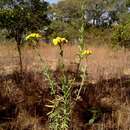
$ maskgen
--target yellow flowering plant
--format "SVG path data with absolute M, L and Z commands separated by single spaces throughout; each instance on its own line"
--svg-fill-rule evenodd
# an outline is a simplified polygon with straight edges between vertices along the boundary
M 28 35 L 25 37 L 26 42 L 27 41 L 32 40 L 30 41 L 35 40 L 43 37 L 38 33 L 32 33 Z
M 81 57 L 85 57 L 91 55 L 92 53 L 92 51 L 87 49 L 88 50 L 82 50 L 80 51 L 80 55 Z
M 77 78 L 79 78 L 80 74 L 79 76 L 81 65 L 81 63 L 83 60 L 88 58 L 88 56 L 92 54 L 92 50 L 87 49 L 83 49 L 85 48 L 79 45 L 79 51 L 77 55 L 78 56 L 77 63 L 77 69 L 76 74 L 77 72 Z
M 58 37 L 57 36 L 54 40 L 53 38 L 53 45 L 58 46 L 60 49 L 60 53 L 61 59 L 59 59 L 60 63 L 60 65 L 63 67 L 59 69 L 62 71 L 61 76 L 59 79 L 60 83 L 60 86 L 58 84 L 54 77 L 53 72 L 49 67 L 47 63 L 44 59 L 40 54 L 40 53 L 34 44 L 34 43 L 37 44 L 39 39 L 43 37 L 39 34 L 33 33 L 27 36 L 26 36 L 25 40 L 27 41 L 31 41 L 33 46 L 33 49 L 38 56 L 40 61 L 43 65 L 43 73 L 45 77 L 48 81 L 50 89 L 50 93 L 54 99 L 49 101 L 49 105 L 47 105 L 45 106 L 51 108 L 51 110 L 48 114 L 49 120 L 49 126 L 50 130 L 66 130 L 68 129 L 70 124 L 71 106 L 71 95 L 70 91 L 72 86 L 72 82 L 74 82 L 68 78 L 69 77 L 65 75 L 63 59 L 63 45 L 69 41 L 64 38 Z M 60 90 L 62 93 L 61 95 L 59 92 L 59 88 L 57 87 L 60 87 Z M 62 115 L 64 117 L 64 121 L 62 117 Z
M 82 65 L 81 63 L 85 58 L 86 60 L 88 56 L 92 54 L 92 51 L 85 48 L 84 35 L 84 23 L 83 23 L 80 30 L 81 36 L 80 34 L 78 58 L 76 74 L 74 77 L 70 77 L 67 72 L 66 74 L 63 55 L 63 47 L 65 43 L 68 43 L 68 40 L 66 38 L 62 37 L 57 37 L 52 40 L 52 44 L 60 49 L 60 54 L 59 52 L 60 57 L 59 62 L 60 68 L 58 68 L 59 77 L 55 78 L 55 74 L 53 74 L 53 72 L 47 64 L 43 57 L 41 57 L 40 53 L 36 47 L 35 49 L 35 45 L 39 42 L 37 41 L 43 37 L 40 34 L 36 33 L 32 33 L 25 37 L 26 42 L 27 41 L 31 41 L 33 46 L 33 48 L 39 57 L 44 66 L 43 71 L 43 73 L 49 84 L 50 90 L 50 94 L 51 94 L 53 99 L 51 100 L 49 100 L 48 105 L 45 106 L 52 109 L 50 111 L 48 114 L 49 122 L 49 126 L 50 130 L 67 130 L 70 126 L 71 113 L 74 105 L 77 102 L 71 102 L 73 101 L 71 97 L 71 92 L 73 85 L 74 82 L 80 82 L 79 88 L 77 92 L 76 90 L 76 100 L 79 100 L 81 91 L 87 78 L 87 64 Z M 80 80 L 76 80 L 79 78 L 80 78 Z
M 73 108 L 77 102 L 73 101 L 73 100 L 71 97 L 71 91 L 74 84 L 72 84 L 76 82 L 80 83 L 80 85 L 78 84 L 79 89 L 76 92 L 76 101 L 80 99 L 80 95 L 81 91 L 84 86 L 85 82 L 87 78 L 87 64 L 81 64 L 81 63 L 85 58 L 85 61 L 88 57 L 88 56 L 92 54 L 92 51 L 87 49 L 85 49 L 84 34 L 85 29 L 84 28 L 85 24 L 83 23 L 80 30 L 79 47 L 78 57 L 76 75 L 73 76 L 75 77 L 70 77 L 66 72 L 64 68 L 65 68 L 63 60 L 63 45 L 68 42 L 68 40 L 64 38 L 60 37 L 57 37 L 52 40 L 52 44 L 55 46 L 58 46 L 60 49 L 60 55 L 59 64 L 61 67 L 62 68 L 58 68 L 58 73 L 60 73 L 60 75 L 58 78 L 58 84 L 57 81 L 53 78 L 48 80 L 52 81 L 52 85 L 54 86 L 52 90 L 50 91 L 55 90 L 53 94 L 53 100 L 50 100 L 48 105 L 45 106 L 51 108 L 51 110 L 48 114 L 49 120 L 49 126 L 50 130 L 66 130 L 70 128 L 71 114 Z M 84 18 L 84 13 L 83 16 L 82 18 Z M 48 72 L 47 73 L 48 75 Z
M 32 33 L 30 34 L 25 37 L 25 40 L 31 42 L 32 43 L 31 46 L 36 46 L 38 42 L 38 40 L 42 38 L 42 35 L 38 33 Z
M 56 37 L 55 40 L 54 38 L 52 42 L 54 46 L 59 46 L 60 50 L 60 53 L 61 59 L 59 59 L 59 64 L 61 68 L 64 68 L 63 57 L 63 45 L 69 41 L 65 38 L 60 37 Z
M 80 85 L 79 89 L 77 93 L 76 100 L 79 100 L 80 98 L 80 94 L 85 82 L 86 80 L 87 82 L 87 77 L 88 73 L 87 70 L 87 66 L 86 62 L 85 64 L 82 64 L 83 59 L 84 60 L 87 60 L 88 56 L 92 54 L 92 51 L 85 48 L 85 39 L 84 41 L 85 37 L 85 28 L 84 13 L 85 10 L 84 5 L 83 3 L 81 9 L 82 15 L 81 19 L 82 23 L 80 30 L 79 29 L 80 35 L 79 40 L 79 44 L 78 48 L 79 46 L 79 51 L 77 55 L 78 56 L 77 59 L 76 65 L 77 63 L 76 78 L 75 76 L 76 80 L 80 81 Z
M 25 41 L 28 41 L 32 43 L 28 45 L 30 45 L 33 49 L 34 51 L 38 56 L 40 61 L 44 64 L 45 64 L 45 62 L 43 58 L 41 56 L 37 48 L 36 48 L 39 40 L 44 37 L 40 34 L 38 33 L 32 33 L 30 34 L 25 37 Z
M 57 46 L 57 45 L 61 46 L 63 44 L 67 43 L 68 41 L 66 38 L 56 37 L 57 38 L 53 39 L 53 45 Z

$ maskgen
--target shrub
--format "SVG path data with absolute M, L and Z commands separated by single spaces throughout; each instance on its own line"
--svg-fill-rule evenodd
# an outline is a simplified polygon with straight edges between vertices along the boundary
M 50 26 L 51 30 L 52 28 L 52 35 L 51 33 L 50 38 L 57 37 L 55 36 L 65 37 L 69 40 L 74 41 L 76 39 L 78 39 L 79 35 L 79 31 L 77 31 L 78 29 L 77 30 L 78 26 L 77 28 L 78 23 L 76 26 L 73 24 L 77 24 L 75 23 L 69 23 L 58 20 L 55 21 L 54 20 Z
M 117 45 L 121 46 L 122 47 L 130 47 L 130 23 L 126 23 L 128 24 L 122 24 L 115 27 L 114 30 L 112 37 L 112 41 L 114 46 Z

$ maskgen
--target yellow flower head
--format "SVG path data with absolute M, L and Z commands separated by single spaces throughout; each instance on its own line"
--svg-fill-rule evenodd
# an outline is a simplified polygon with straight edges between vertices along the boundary
M 55 46 L 60 45 L 64 43 L 67 43 L 69 41 L 64 38 L 58 37 L 57 36 L 54 40 L 53 38 L 53 43 Z
M 31 40 L 35 40 L 43 37 L 38 33 L 32 33 L 27 36 L 25 38 L 26 41 Z
M 56 37 L 56 39 L 60 41 L 61 39 L 61 37 Z
M 90 50 L 82 50 L 80 53 L 81 56 L 87 56 L 92 54 L 92 51 Z
M 68 40 L 64 38 L 61 38 L 61 42 L 66 43 L 68 42 Z
M 53 44 L 56 46 L 61 42 L 57 39 L 53 39 Z

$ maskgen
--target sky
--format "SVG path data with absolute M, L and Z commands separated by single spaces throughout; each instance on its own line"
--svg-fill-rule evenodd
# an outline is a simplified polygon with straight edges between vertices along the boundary
M 57 0 L 46 0 L 50 3 L 57 3 L 59 1 Z

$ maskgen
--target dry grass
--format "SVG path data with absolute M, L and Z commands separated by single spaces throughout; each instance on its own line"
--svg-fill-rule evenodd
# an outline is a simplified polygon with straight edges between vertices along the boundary
M 123 77 L 130 74 L 130 65 L 129 61 L 130 57 L 130 51 L 123 49 L 114 50 L 106 46 L 98 46 L 100 47 L 89 46 L 88 48 L 92 50 L 93 54 L 88 58 L 87 64 L 85 61 L 82 63 L 88 65 L 88 74 L 90 83 L 86 87 L 81 93 L 81 101 L 77 102 L 74 110 L 73 111 L 73 119 L 72 123 L 73 127 L 72 129 L 77 130 L 129 130 L 130 117 L 130 113 L 129 109 L 130 105 L 129 98 L 130 100 L 130 85 L 129 79 Z M 0 115 L 1 111 L 6 113 L 6 109 L 10 109 L 10 107 L 14 106 L 13 111 L 12 109 L 9 116 L 14 120 L 9 120 L 4 127 L 0 125 L 0 129 L 5 127 L 6 128 L 1 130 L 47 130 L 46 121 L 47 123 L 47 114 L 48 110 L 45 105 L 50 97 L 48 87 L 45 82 L 43 76 L 38 73 L 35 73 L 35 71 L 41 71 L 42 67 L 38 57 L 32 49 L 26 46 L 22 48 L 22 52 L 24 67 L 26 71 L 22 78 L 18 72 L 12 73 L 16 69 L 18 68 L 18 55 L 17 51 L 16 46 L 12 44 L 13 45 L 1 45 L 0 48 L 0 89 L 1 87 L 0 95 Z M 52 69 L 52 70 L 56 70 L 58 65 L 58 60 L 59 56 L 57 47 L 54 47 L 50 45 L 46 45 L 38 48 L 38 50 L 41 55 L 48 63 Z M 70 71 L 75 71 L 75 64 L 74 64 L 78 47 L 75 45 L 67 45 L 63 48 L 65 53 L 64 58 L 66 69 Z M 91 127 L 86 125 L 91 117 L 87 110 L 92 107 L 101 108 L 103 114 Z M 4 110 L 1 106 L 4 106 Z
M 129 74 L 130 68 L 129 58 L 130 60 L 130 53 L 129 51 L 124 49 L 114 50 L 106 46 L 101 46 L 97 47 L 87 47 L 90 48 L 92 51 L 93 49 L 93 55 L 91 55 L 88 59 L 88 63 L 87 61 L 88 67 L 89 79 L 94 80 L 92 81 L 98 80 L 101 78 L 109 79 L 110 78 L 115 77 L 119 77 L 125 74 Z M 0 46 L 0 66 L 1 72 L 6 71 L 6 73 L 10 72 L 13 69 L 17 67 L 18 61 L 18 56 L 16 47 L 14 45 L 10 45 L 6 46 L 2 45 L 4 46 Z M 23 59 L 24 67 L 28 70 L 37 70 L 35 71 L 41 70 L 41 63 L 39 60 L 39 58 L 34 51 L 34 50 L 28 47 L 24 47 L 22 50 L 23 55 Z M 48 63 L 53 70 L 56 70 L 58 63 L 58 51 L 57 47 L 53 47 L 49 45 L 48 45 L 38 48 L 38 50 L 41 55 Z M 70 69 L 72 70 L 75 68 L 74 65 L 78 48 L 76 45 L 68 45 L 64 47 L 64 61 L 66 64 L 66 69 Z

